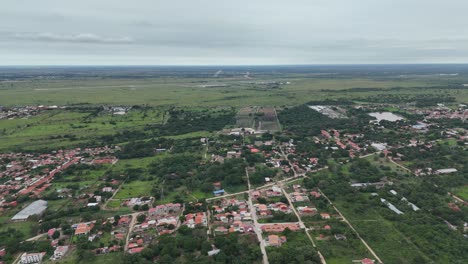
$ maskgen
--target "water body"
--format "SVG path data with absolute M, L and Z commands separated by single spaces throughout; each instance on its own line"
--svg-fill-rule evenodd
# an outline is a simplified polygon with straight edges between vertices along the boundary
M 397 115 L 390 112 L 372 112 L 374 113 L 369 113 L 369 115 L 376 118 L 379 123 L 382 120 L 393 122 L 404 119 L 403 118 L 403 117 Z

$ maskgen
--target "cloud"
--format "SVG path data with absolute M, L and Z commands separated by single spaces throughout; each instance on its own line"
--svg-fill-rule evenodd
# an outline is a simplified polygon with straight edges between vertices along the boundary
M 133 43 L 134 39 L 130 37 L 126 36 L 122 37 L 107 37 L 94 34 L 90 33 L 72 34 L 60 34 L 45 32 L 29 33 L 31 32 L 25 32 L 21 33 L 17 33 L 13 34 L 14 39 L 27 40 L 39 41 L 54 42 L 60 42 L 83 43 L 102 43 L 111 44 L 113 43 L 118 44 Z

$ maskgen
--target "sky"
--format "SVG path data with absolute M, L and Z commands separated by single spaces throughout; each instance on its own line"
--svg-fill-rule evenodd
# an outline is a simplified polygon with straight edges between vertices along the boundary
M 286 0 L 131 0 L 2 0 L 0 11 L 0 65 L 263 65 L 286 64 L 356 64 L 389 63 L 468 63 L 468 1 L 464 0 Z

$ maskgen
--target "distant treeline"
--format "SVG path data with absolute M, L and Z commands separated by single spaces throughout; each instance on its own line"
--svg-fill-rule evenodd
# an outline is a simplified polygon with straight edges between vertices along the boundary
M 285 129 L 294 133 L 299 136 L 305 136 L 318 135 L 321 129 L 328 128 L 332 128 L 341 130 L 346 129 L 352 133 L 358 133 L 358 128 L 363 126 L 368 123 L 371 119 L 365 112 L 358 109 L 351 109 L 347 112 L 353 117 L 345 119 L 332 119 L 316 111 L 311 109 L 306 105 L 301 105 L 296 107 L 286 109 L 280 112 L 278 116 L 281 123 Z M 356 128 L 356 132 L 352 130 Z
M 413 96 L 407 95 L 382 94 L 381 94 L 377 95 L 363 98 L 358 98 L 355 100 L 364 101 L 378 103 L 391 103 L 395 104 L 410 103 L 414 103 L 418 107 L 423 107 L 434 106 L 440 103 L 451 103 L 456 102 L 456 98 L 452 96 L 444 95 L 434 95 L 430 94 Z

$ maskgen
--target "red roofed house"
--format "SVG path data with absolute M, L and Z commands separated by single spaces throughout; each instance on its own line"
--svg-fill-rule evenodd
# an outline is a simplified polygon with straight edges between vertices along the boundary
M 139 253 L 145 248 L 141 247 L 136 247 L 138 248 L 132 248 L 128 250 L 128 253 L 131 254 Z

